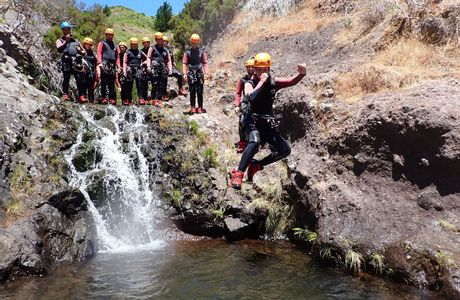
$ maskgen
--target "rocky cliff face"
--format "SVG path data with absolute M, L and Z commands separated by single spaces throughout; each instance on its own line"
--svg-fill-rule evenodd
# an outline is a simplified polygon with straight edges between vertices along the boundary
M 1 38 L 4 42 L 0 52 L 0 126 L 1 130 L 0 143 L 0 210 L 0 281 L 12 279 L 17 276 L 45 274 L 61 263 L 68 262 L 81 261 L 93 256 L 96 250 L 95 235 L 91 217 L 88 212 L 86 200 L 80 192 L 71 188 L 67 182 L 68 170 L 62 152 L 70 147 L 76 138 L 76 124 L 72 121 L 73 113 L 59 105 L 59 100 L 40 91 L 28 83 L 30 79 L 18 71 L 18 62 L 6 53 L 14 52 L 16 48 L 9 43 L 13 40 L 7 39 L 4 32 Z M 21 52 L 16 53 L 21 59 Z

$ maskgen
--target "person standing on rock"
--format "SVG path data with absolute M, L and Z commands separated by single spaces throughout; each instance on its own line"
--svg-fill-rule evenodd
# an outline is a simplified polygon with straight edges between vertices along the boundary
M 187 93 L 183 87 L 183 76 L 177 69 L 174 59 L 174 48 L 169 43 L 169 38 L 165 35 L 163 39 L 165 48 L 168 50 L 172 61 L 172 70 L 170 77 L 175 77 L 177 80 L 179 90 L 178 94 L 181 95 L 185 96 L 188 94 Z
M 199 34 L 193 34 L 190 38 L 190 48 L 184 53 L 183 60 L 183 64 L 184 80 L 188 81 L 190 96 L 190 110 L 185 113 L 189 114 L 200 113 L 205 113 L 206 111 L 203 107 L 203 96 L 204 82 L 209 76 L 207 56 L 203 48 L 198 47 L 201 41 Z M 196 98 L 198 98 L 198 108 L 196 108 Z
M 147 58 L 151 43 L 151 41 L 149 37 L 143 37 L 142 39 L 142 43 L 143 47 L 141 50 L 144 55 L 142 57 L 141 69 L 140 78 L 142 93 L 138 96 L 140 96 L 139 105 L 144 105 L 146 104 L 146 100 L 148 100 L 148 86 L 150 81 L 151 74 L 148 73 Z
M 235 144 L 237 149 L 237 153 L 242 153 L 247 146 L 247 142 L 244 131 L 243 121 L 249 110 L 249 104 L 245 96 L 241 102 L 241 98 L 245 83 L 251 79 L 254 74 L 254 58 L 251 58 L 244 63 L 244 67 L 246 68 L 247 73 L 244 77 L 239 80 L 237 85 L 237 89 L 234 102 L 235 106 L 235 110 L 239 117 L 239 124 L 238 122 L 239 134 L 240 140 Z
M 163 35 L 160 31 L 155 34 L 155 40 L 156 44 L 150 47 L 149 51 L 147 55 L 147 65 L 148 69 L 152 74 L 152 105 L 160 106 L 165 95 L 167 81 L 168 75 L 172 75 L 172 64 L 170 54 L 168 50 L 163 46 Z
M 84 81 L 85 93 L 89 102 L 95 102 L 94 92 L 98 79 L 96 75 L 96 67 L 97 61 L 96 56 L 93 50 L 94 42 L 92 38 L 86 37 L 83 41 L 83 46 L 86 53 L 85 60 L 87 68 L 86 69 Z
M 84 72 L 80 72 L 79 70 L 75 70 L 74 65 L 78 56 L 81 59 L 84 54 L 84 50 L 79 41 L 72 36 L 71 29 L 72 26 L 69 22 L 65 21 L 60 24 L 60 27 L 64 35 L 56 41 L 56 47 L 58 52 L 62 54 L 61 59 L 61 70 L 63 74 L 63 101 L 69 101 L 70 99 L 69 92 L 71 75 L 74 75 L 77 87 L 79 99 L 77 100 L 81 103 L 87 102 L 84 91 Z
M 138 102 L 140 105 L 142 101 L 145 105 L 145 101 L 142 97 L 142 82 L 140 76 L 140 70 L 143 57 L 146 59 L 146 54 L 138 49 L 139 43 L 138 38 L 130 38 L 130 49 L 127 50 L 123 58 L 123 75 L 126 80 L 126 99 L 127 105 L 132 104 L 132 93 L 134 82 L 136 82 L 136 85 L 138 97 Z M 122 101 L 125 103 L 125 100 Z
M 244 86 L 244 94 L 247 95 L 249 104 L 249 112 L 245 117 L 243 121 L 245 133 L 249 143 L 243 153 L 237 170 L 232 170 L 230 184 L 234 189 L 241 189 L 244 173 L 248 169 L 247 180 L 252 181 L 254 175 L 261 170 L 267 165 L 287 157 L 291 152 L 290 147 L 286 141 L 282 138 L 276 127 L 277 120 L 273 115 L 273 105 L 275 98 L 276 92 L 283 88 L 294 86 L 301 81 L 306 74 L 306 64 L 301 64 L 297 65 L 297 75 L 290 78 L 276 78 L 270 75 L 270 69 L 272 65 L 271 56 L 267 53 L 260 53 L 255 56 L 254 61 L 255 74 L 252 79 L 246 82 Z M 269 155 L 261 160 L 255 160 L 254 156 L 258 151 L 259 145 L 269 143 L 272 151 Z
M 126 105 L 125 106 L 130 104 L 128 100 L 127 92 L 126 79 L 123 72 L 124 62 L 124 56 L 127 51 L 128 45 L 124 42 L 120 42 L 118 46 L 117 68 L 117 72 L 116 83 L 118 90 L 121 94 L 122 105 Z
M 99 78 L 101 78 L 101 104 L 107 104 L 107 100 L 108 98 L 111 105 L 116 105 L 116 100 L 115 83 L 116 79 L 117 69 L 118 50 L 116 46 L 113 41 L 114 35 L 114 30 L 111 28 L 107 28 L 105 31 L 105 35 L 106 39 L 102 41 L 98 44 L 97 51 L 97 58 L 98 66 Z

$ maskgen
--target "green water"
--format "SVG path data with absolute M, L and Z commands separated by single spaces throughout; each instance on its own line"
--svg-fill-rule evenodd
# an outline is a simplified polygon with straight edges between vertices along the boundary
M 338 270 L 321 266 L 313 262 L 306 253 L 294 248 L 290 243 L 269 243 L 258 241 L 248 241 L 229 244 L 224 241 L 170 241 L 156 245 L 150 249 L 120 253 L 102 253 L 92 260 L 84 264 L 62 267 L 49 276 L 18 281 L 0 286 L 0 299 L 7 299 L 439 299 L 434 293 L 402 285 L 391 284 L 373 276 L 355 277 L 345 274 Z

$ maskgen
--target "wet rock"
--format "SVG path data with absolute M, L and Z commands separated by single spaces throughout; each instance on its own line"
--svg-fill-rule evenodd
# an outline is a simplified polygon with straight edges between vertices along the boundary
M 231 217 L 226 217 L 224 220 L 225 228 L 227 231 L 225 234 L 226 239 L 230 241 L 234 241 L 243 239 L 248 238 L 253 238 L 257 235 L 254 229 L 254 226 L 252 226 L 246 223 L 241 221 L 240 219 Z
M 102 155 L 100 151 L 98 151 L 96 147 L 92 145 L 85 144 L 78 149 L 75 153 L 74 157 L 72 159 L 72 163 L 75 167 L 78 172 L 84 172 L 94 168 L 95 164 L 99 163 L 102 159 Z
M 187 233 L 195 235 L 213 237 L 221 237 L 226 233 L 223 222 L 215 217 L 211 212 L 203 210 L 200 211 L 188 210 L 183 213 L 179 215 L 172 217 L 173 221 L 179 229 Z

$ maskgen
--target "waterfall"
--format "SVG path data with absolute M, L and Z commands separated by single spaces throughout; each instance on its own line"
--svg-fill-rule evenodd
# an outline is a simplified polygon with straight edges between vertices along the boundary
M 81 124 L 76 143 L 72 146 L 65 157 L 70 169 L 70 183 L 72 187 L 79 188 L 86 198 L 96 226 L 99 247 L 100 251 L 111 252 L 132 251 L 140 249 L 149 249 L 161 246 L 161 235 L 156 229 L 160 219 L 160 200 L 158 196 L 151 188 L 150 181 L 156 170 L 151 170 L 149 162 L 142 148 L 150 143 L 148 126 L 145 121 L 145 112 L 139 108 L 133 107 L 118 109 L 110 106 L 97 109 L 91 109 L 81 106 L 80 111 L 85 121 Z M 86 170 L 78 170 L 73 161 L 78 151 L 87 150 L 89 147 L 94 153 L 92 159 L 95 163 Z M 106 117 L 96 119 L 96 113 L 103 113 Z M 89 134 L 95 135 L 92 139 L 83 138 Z

